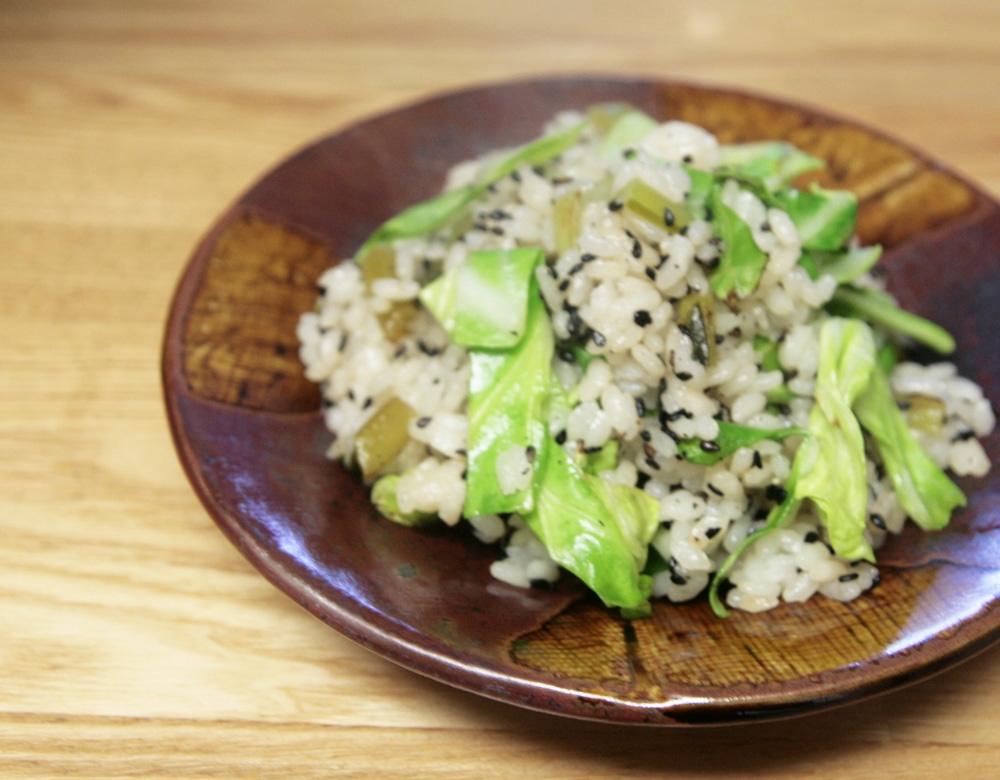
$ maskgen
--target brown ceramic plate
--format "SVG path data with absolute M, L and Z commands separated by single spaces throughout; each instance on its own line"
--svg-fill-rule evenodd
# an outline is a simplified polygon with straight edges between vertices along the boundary
M 746 94 L 654 80 L 556 78 L 488 86 L 441 96 L 369 120 L 324 138 L 279 164 L 226 211 L 197 247 L 180 283 L 168 320 L 162 372 L 170 421 L 182 462 L 200 498 L 225 534 L 267 578 L 302 606 L 343 634 L 396 663 L 449 684 L 517 705 L 579 717 L 628 723 L 691 724 L 793 715 L 864 697 L 928 676 L 987 646 L 1000 637 L 1000 468 L 985 480 L 962 482 L 970 502 L 943 534 L 904 533 L 881 551 L 883 580 L 876 590 L 847 605 L 821 599 L 718 621 L 703 600 L 685 605 L 656 604 L 651 619 L 629 623 L 603 608 L 567 575 L 553 591 L 523 591 L 492 580 L 487 569 L 496 552 L 460 532 L 414 531 L 378 517 L 358 477 L 323 457 L 329 438 L 318 413 L 319 395 L 301 373 L 294 330 L 299 314 L 314 305 L 316 278 L 325 267 L 351 254 L 378 224 L 405 206 L 436 193 L 449 165 L 491 149 L 526 141 L 558 110 L 611 100 L 629 101 L 659 118 L 681 118 L 705 125 L 725 142 L 782 137 L 829 162 L 820 182 L 857 191 L 861 201 L 859 232 L 866 243 L 881 242 L 890 286 L 905 306 L 944 325 L 957 337 L 959 370 L 981 385 L 995 403 L 1000 386 L 1000 207 L 978 189 L 907 146 L 872 130 L 813 110 Z M 992 461 L 1000 460 L 997 436 L 985 442 Z

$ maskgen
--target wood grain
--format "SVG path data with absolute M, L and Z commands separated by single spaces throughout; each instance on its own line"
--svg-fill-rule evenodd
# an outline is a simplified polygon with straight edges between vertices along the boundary
M 370 3 L 288 0 L 282 3 L 8 0 L 0 10 L 0 335 L 0 767 L 2 777 L 577 777 L 906 777 L 991 776 L 1000 756 L 1000 656 L 995 649 L 928 682 L 841 710 L 785 723 L 668 732 L 605 728 L 528 713 L 445 688 L 386 663 L 328 630 L 274 590 L 222 538 L 191 492 L 172 449 L 159 388 L 159 358 L 165 313 L 184 262 L 207 227 L 253 180 L 293 149 L 376 111 L 454 86 L 539 73 L 597 72 L 650 74 L 744 87 L 824 107 L 878 126 L 942 159 L 994 194 L 1000 194 L 1000 99 L 1000 5 L 969 0 L 720 3 L 626 2 Z

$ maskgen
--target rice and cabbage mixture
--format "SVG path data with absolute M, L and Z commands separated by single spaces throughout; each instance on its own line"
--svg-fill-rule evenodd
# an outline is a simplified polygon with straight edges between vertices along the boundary
M 858 204 L 853 193 L 792 184 L 822 162 L 782 141 L 722 146 L 707 130 L 679 121 L 658 122 L 632 107 L 615 104 L 556 115 L 536 141 L 455 166 L 440 196 L 409 208 L 381 226 L 353 257 L 323 274 L 316 310 L 302 316 L 298 331 L 307 376 L 322 386 L 325 420 L 334 437 L 328 455 L 359 468 L 382 515 L 405 525 L 468 523 L 480 541 L 498 546 L 492 576 L 518 587 L 547 587 L 567 569 L 628 618 L 649 615 L 650 599 L 691 600 L 705 592 L 720 617 L 731 608 L 758 612 L 815 595 L 849 601 L 879 582 L 874 551 L 909 518 L 928 531 L 942 528 L 966 498 L 947 474 L 983 476 L 991 466 L 978 439 L 992 432 L 995 414 L 979 388 L 945 360 L 924 366 L 905 359 L 906 348 L 917 343 L 946 355 L 955 345 L 945 330 L 897 307 L 875 267 L 881 248 L 860 246 L 854 232 Z

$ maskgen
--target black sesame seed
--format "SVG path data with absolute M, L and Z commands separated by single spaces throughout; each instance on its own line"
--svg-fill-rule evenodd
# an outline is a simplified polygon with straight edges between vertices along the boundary
M 659 464 L 656 462 L 655 458 L 647 456 L 645 459 L 645 463 L 653 470 L 659 470 L 660 468 Z
M 706 538 L 713 539 L 721 531 L 721 527 L 713 527 L 706 530 L 705 533 Z
M 567 290 L 570 284 L 570 279 L 563 279 L 558 285 L 559 291 L 564 292 Z
M 763 232 L 768 232 L 771 230 L 771 226 L 769 222 L 765 221 L 763 222 L 762 222 L 760 226 L 760 230 Z
M 852 581 L 858 579 L 859 576 L 857 572 L 851 572 L 840 576 L 838 579 L 839 581 L 844 583 Z
M 687 579 L 681 575 L 677 574 L 672 574 L 670 577 L 671 582 L 679 586 L 687 585 Z
M 353 389 L 349 389 L 347 395 L 349 400 L 354 401 L 355 399 L 355 395 Z
M 583 324 L 582 319 L 576 310 L 572 310 L 569 314 L 567 322 L 567 329 L 570 335 L 577 335 L 579 332 Z
M 704 440 L 700 442 L 700 448 L 702 451 L 712 453 L 720 451 L 721 447 L 717 442 L 713 441 Z M 713 488 L 710 484 L 709 488 Z M 712 492 L 715 492 L 714 487 Z M 718 495 L 722 495 L 720 492 Z
M 717 345 L 722 344 L 726 337 L 722 334 L 716 334 L 715 337 L 715 342 Z
M 656 270 L 652 268 L 648 267 L 644 269 L 646 275 L 651 281 L 655 281 L 657 277 Z
M 753 452 L 753 458 L 752 462 L 754 467 L 759 469 L 763 468 L 763 464 L 761 455 L 759 451 L 755 450 Z
M 663 220 L 667 227 L 672 227 L 675 225 L 676 219 L 674 212 L 668 207 L 664 209 Z
M 694 160 L 693 156 L 690 154 L 685 154 L 682 158 L 682 162 L 686 164 L 691 164 Z
M 340 342 L 338 346 L 338 351 L 342 352 L 345 350 L 349 340 L 349 333 L 344 333 L 341 338 Z
M 645 401 L 641 398 L 636 397 L 635 400 L 635 405 L 637 416 L 641 418 L 645 415 L 646 410 Z
M 371 407 L 373 403 L 373 398 L 370 396 L 368 396 L 363 403 L 362 409 L 367 409 Z
M 467 454 L 467 450 L 463 448 L 459 448 L 455 450 L 456 455 L 462 456 L 466 456 Z
M 536 448 L 530 445 L 526 448 L 525 453 L 526 459 L 529 463 L 533 462 L 536 456 Z
M 566 274 L 571 276 L 583 270 L 583 264 L 584 263 L 580 262 L 571 267 Z
M 585 253 L 581 255 L 580 260 L 581 262 L 586 263 L 592 262 L 596 260 L 597 256 L 591 253 Z
M 783 502 L 787 496 L 787 492 L 785 488 L 779 485 L 771 484 L 773 485 L 768 485 L 765 491 L 765 495 L 768 499 L 777 503 Z
M 485 231 L 489 230 L 488 226 L 484 223 L 480 222 L 474 222 L 472 226 L 473 229 L 476 230 L 485 232 Z
M 529 583 L 532 588 L 541 589 L 545 589 L 550 590 L 554 588 L 554 584 L 547 580 L 539 578 L 529 580 Z
M 602 347 L 606 345 L 606 339 L 604 335 L 597 331 L 592 332 L 592 338 L 594 342 L 598 347 Z
M 431 422 L 432 418 L 429 416 L 425 416 L 420 418 L 416 421 L 417 428 L 423 428 L 427 426 Z
M 673 422 L 682 418 L 689 419 L 693 419 L 693 414 L 689 411 L 682 407 L 666 415 L 667 422 Z
M 575 356 L 571 349 L 565 348 L 558 351 L 559 358 L 565 362 L 569 362 L 571 363 L 575 361 Z
M 440 353 L 440 348 L 434 347 L 427 344 L 422 340 L 418 340 L 418 348 L 425 354 L 430 357 L 434 357 Z
M 975 434 L 973 430 L 969 429 L 961 430 L 957 435 L 953 437 L 952 442 L 960 442 L 969 440 L 975 438 Z
M 644 429 L 640 433 L 640 438 L 645 442 L 650 442 L 652 437 L 650 431 Z
M 624 205 L 622 201 L 616 199 L 608 202 L 608 209 L 613 212 L 620 210 Z
M 634 238 L 631 252 L 633 257 L 637 259 L 642 257 L 642 246 L 640 242 Z
M 317 290 L 320 296 L 325 296 L 327 293 L 327 287 L 323 285 L 317 285 Z
M 623 157 L 628 160 L 634 159 L 638 153 L 635 149 L 630 148 L 623 151 Z
M 407 347 L 405 343 L 401 343 L 396 349 L 393 356 L 395 360 L 403 356 L 407 352 Z
M 677 372 L 676 377 L 682 381 L 687 381 L 691 379 L 693 375 L 687 372 Z
M 718 488 L 711 483 L 707 483 L 706 486 L 711 492 L 720 497 L 724 495 L 723 491 Z
M 658 393 L 661 395 L 666 392 L 667 387 L 667 383 L 666 378 L 661 378 L 659 382 L 658 389 Z
M 871 523 L 877 528 L 884 531 L 887 530 L 887 525 L 884 519 L 881 515 L 876 513 L 872 513 L 870 517 Z
M 567 433 L 565 429 L 559 432 L 555 437 L 555 440 L 557 444 L 561 445 L 565 443 L 567 437 Z
M 633 315 L 633 319 L 636 325 L 640 327 L 644 327 L 652 323 L 652 319 L 650 313 L 646 310 L 636 310 Z
M 816 532 L 810 531 L 805 535 L 804 540 L 805 543 L 812 544 L 818 542 L 820 537 Z

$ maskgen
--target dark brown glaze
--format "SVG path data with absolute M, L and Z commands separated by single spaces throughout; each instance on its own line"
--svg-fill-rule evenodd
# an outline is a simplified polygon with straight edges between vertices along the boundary
M 847 605 L 820 600 L 718 621 L 703 600 L 686 605 L 655 604 L 652 619 L 627 623 L 596 601 L 569 575 L 552 591 L 523 591 L 490 579 L 488 568 L 497 552 L 459 531 L 406 529 L 377 517 L 358 476 L 323 458 L 330 439 L 317 410 L 319 396 L 298 365 L 294 329 L 298 314 L 314 305 L 316 278 L 331 261 L 350 256 L 380 221 L 438 190 L 450 165 L 493 148 L 529 140 L 555 111 L 611 100 L 629 101 L 658 117 L 698 121 L 728 142 L 782 137 L 827 160 L 828 169 L 812 178 L 828 186 L 851 187 L 860 197 L 859 229 L 867 242 L 883 241 L 889 284 L 905 305 L 944 324 L 957 338 L 959 368 L 997 399 L 1000 298 L 1000 208 L 980 191 L 904 145 L 858 125 L 809 109 L 735 92 L 647 80 L 553 78 L 483 87 L 433 98 L 365 122 L 309 145 L 262 178 L 214 225 L 196 250 L 175 294 L 165 340 L 162 370 L 168 413 L 180 458 L 199 496 L 222 530 L 266 577 L 313 614 L 374 652 L 435 679 L 514 704 L 582 718 L 667 725 L 786 716 L 849 701 L 927 676 L 994 642 L 999 632 L 1000 476 L 962 483 L 971 500 L 945 532 L 929 535 L 908 531 L 884 548 L 883 582 L 871 593 Z M 1000 458 L 996 435 L 985 443 L 992 460 Z

